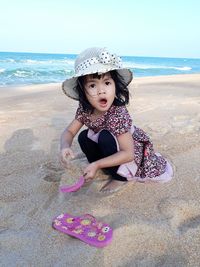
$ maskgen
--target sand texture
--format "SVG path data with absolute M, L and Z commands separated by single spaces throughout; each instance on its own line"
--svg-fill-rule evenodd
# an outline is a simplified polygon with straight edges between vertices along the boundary
M 73 183 L 82 173 L 82 168 L 88 163 L 79 148 L 76 137 L 72 147 L 78 157 L 71 162 L 71 169 L 65 172 L 58 160 L 60 134 L 69 122 L 73 119 L 78 103 L 66 97 L 62 92 L 60 84 L 41 85 L 16 88 L 1 88 L 0 111 L 1 132 L 0 137 L 0 185 L 1 189 L 0 200 L 0 266 L 62 266 L 129 267 L 174 266 L 178 267 L 189 266 L 193 267 L 200 266 L 200 131 L 200 75 L 193 75 L 138 78 L 131 84 L 131 101 L 128 107 L 135 125 L 145 130 L 152 138 L 155 150 L 161 153 L 172 162 L 174 170 L 174 177 L 172 181 L 166 184 L 154 184 L 130 183 L 121 191 L 111 196 L 103 196 L 99 191 L 105 182 L 106 176 L 99 172 L 96 181 L 74 193 L 63 195 L 58 189 L 60 184 Z M 63 212 L 79 215 L 89 213 L 111 225 L 114 230 L 113 242 L 103 249 L 92 247 L 76 239 L 72 238 L 53 229 L 51 225 L 52 218 Z

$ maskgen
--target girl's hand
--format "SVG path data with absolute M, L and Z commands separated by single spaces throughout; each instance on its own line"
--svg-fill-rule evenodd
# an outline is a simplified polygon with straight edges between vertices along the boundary
M 90 163 L 84 170 L 84 177 L 86 182 L 90 182 L 93 178 L 94 179 L 95 176 L 98 169 L 97 165 L 94 161 L 93 163 Z
M 69 163 L 70 159 L 73 159 L 75 157 L 73 152 L 71 148 L 63 148 L 60 153 L 60 157 L 61 163 L 62 163 L 64 167 L 69 168 L 70 164 Z

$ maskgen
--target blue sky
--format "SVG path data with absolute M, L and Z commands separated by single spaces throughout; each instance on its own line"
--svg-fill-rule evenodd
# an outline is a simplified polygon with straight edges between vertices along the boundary
M 10 0 L 4 1 L 0 0 L 0 51 L 34 52 L 57 53 L 78 53 L 86 48 L 94 46 L 104 46 L 121 55 L 144 56 L 183 57 L 187 57 L 200 58 L 200 36 L 199 32 L 200 18 L 200 1 L 196 0 L 185 1 L 181 0 L 163 1 L 165 0 L 125 0 L 121 1 L 111 0 L 102 0 L 98 1 L 90 0 L 33 0 Z

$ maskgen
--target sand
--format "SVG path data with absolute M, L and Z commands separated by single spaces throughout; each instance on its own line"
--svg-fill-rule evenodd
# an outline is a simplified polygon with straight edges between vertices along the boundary
M 98 191 L 104 183 L 101 179 L 107 177 L 99 172 L 96 180 L 91 184 L 74 193 L 64 195 L 58 192 L 59 185 L 75 181 L 82 173 L 82 167 L 87 163 L 75 139 L 73 148 L 78 157 L 71 163 L 71 169 L 65 172 L 58 160 L 60 134 L 73 117 L 78 103 L 69 99 L 62 92 L 59 84 L 41 85 L 11 88 L 1 88 L 0 111 L 1 134 L 0 139 L 0 182 L 1 189 L 0 202 L 1 226 L 0 233 L 1 250 L 0 265 L 5 266 L 112 266 L 148 266 L 200 266 L 200 173 L 199 169 L 200 157 L 200 75 L 190 75 L 138 78 L 131 85 L 132 98 L 128 108 L 136 125 L 148 132 L 153 141 L 155 150 L 161 153 L 172 162 L 174 169 L 174 176 L 172 181 L 166 184 L 153 184 L 129 183 L 122 191 L 110 196 L 104 196 Z M 53 217 L 64 212 L 79 215 L 89 213 L 110 224 L 114 230 L 113 242 L 103 249 L 92 247 L 76 239 L 63 234 L 53 229 L 51 225 Z

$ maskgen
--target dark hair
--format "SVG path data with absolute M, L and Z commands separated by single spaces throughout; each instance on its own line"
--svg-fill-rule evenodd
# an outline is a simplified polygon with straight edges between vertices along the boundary
M 116 89 L 116 95 L 113 104 L 116 106 L 120 106 L 125 105 L 129 103 L 129 91 L 125 82 L 123 78 L 116 70 L 113 70 L 109 72 L 111 76 L 112 79 L 114 80 Z M 84 88 L 84 84 L 85 78 L 87 76 L 82 76 L 77 78 L 77 84 L 74 89 L 77 93 L 79 97 L 79 100 L 82 105 L 84 110 L 87 111 L 91 111 L 94 109 L 93 108 L 87 99 Z M 105 75 L 106 74 L 102 74 L 94 73 L 95 74 L 91 74 L 92 78 L 96 78 L 100 79 L 101 77 Z

